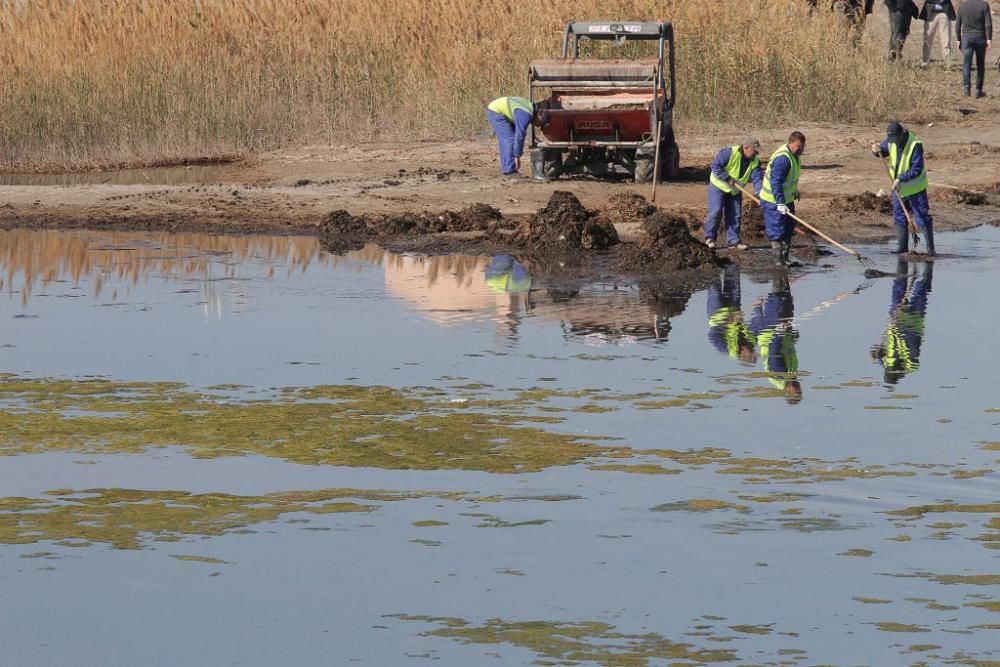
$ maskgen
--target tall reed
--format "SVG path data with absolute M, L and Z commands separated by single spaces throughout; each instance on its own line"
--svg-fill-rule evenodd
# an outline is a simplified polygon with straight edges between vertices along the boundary
M 346 144 L 356 140 L 442 139 L 473 136 L 484 130 L 483 105 L 497 95 L 525 93 L 528 60 L 557 55 L 563 23 L 572 18 L 672 19 L 678 35 L 679 135 L 683 144 L 683 124 L 715 122 L 750 125 L 806 121 L 861 121 L 879 119 L 925 102 L 913 73 L 884 62 L 883 49 L 870 38 L 855 48 L 827 11 L 810 15 L 803 0 L 397 0 L 27 0 L 0 0 L 0 168 L 83 168 L 229 153 L 247 153 L 316 142 Z

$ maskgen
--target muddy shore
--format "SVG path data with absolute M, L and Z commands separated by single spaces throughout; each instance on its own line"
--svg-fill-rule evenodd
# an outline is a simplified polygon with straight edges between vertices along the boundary
M 222 164 L 210 169 L 151 169 L 126 175 L 108 171 L 102 181 L 62 186 L 57 179 L 7 177 L 0 189 L 0 228 L 76 229 L 319 235 L 331 250 L 349 248 L 359 240 L 373 241 L 391 250 L 435 254 L 492 254 L 530 249 L 537 260 L 579 266 L 581 262 L 567 261 L 562 241 L 531 239 L 565 211 L 546 209 L 556 192 L 569 193 L 598 225 L 577 230 L 588 241 L 572 240 L 574 257 L 603 256 L 599 264 L 614 273 L 656 273 L 709 266 L 707 259 L 666 261 L 663 253 L 642 253 L 638 247 L 650 239 L 649 215 L 682 222 L 698 239 L 704 214 L 707 165 L 714 150 L 742 133 L 734 130 L 686 134 L 682 139 L 683 165 L 681 180 L 659 185 L 655 209 L 648 201 L 651 189 L 624 181 L 560 180 L 543 184 L 529 178 L 503 179 L 494 174 L 495 147 L 488 141 L 383 146 L 319 147 L 265 155 L 251 162 Z M 887 185 L 880 164 L 867 153 L 867 144 L 879 138 L 881 127 L 813 126 L 803 128 L 810 141 L 804 160 L 799 215 L 844 243 L 875 242 L 892 237 L 890 199 L 876 194 Z M 1000 149 L 1000 129 L 982 112 L 962 121 L 915 128 L 929 149 L 932 208 L 937 231 L 957 231 L 1000 222 Z M 767 261 L 758 209 L 745 206 L 744 239 L 752 248 L 741 261 Z M 339 212 L 348 219 L 366 219 L 379 229 L 361 239 L 338 233 L 329 221 Z M 813 236 L 800 236 L 795 243 L 806 262 L 818 256 Z M 758 133 L 765 146 L 778 145 L 790 128 L 776 128 Z M 609 243 L 611 234 L 623 243 Z M 678 235 L 671 243 L 687 242 Z

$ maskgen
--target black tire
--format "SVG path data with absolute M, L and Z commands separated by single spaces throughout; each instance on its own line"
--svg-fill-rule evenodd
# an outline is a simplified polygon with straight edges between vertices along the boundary
M 652 181 L 654 169 L 654 159 L 650 159 L 639 157 L 635 158 L 634 179 L 634 183 L 648 183 Z
M 544 156 L 542 174 L 548 179 L 556 179 L 562 174 L 562 151 L 546 151 Z

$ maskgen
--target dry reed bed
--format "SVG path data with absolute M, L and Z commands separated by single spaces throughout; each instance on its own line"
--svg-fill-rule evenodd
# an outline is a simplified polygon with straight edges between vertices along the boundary
M 193 156 L 241 154 L 315 142 L 341 144 L 356 139 L 418 139 L 472 136 L 484 130 L 482 106 L 496 95 L 524 92 L 529 59 L 556 55 L 564 22 L 572 18 L 672 19 L 678 33 L 679 123 L 734 122 L 746 126 L 787 122 L 880 120 L 899 111 L 917 89 L 915 73 L 885 64 L 880 35 L 855 48 L 826 12 L 810 17 L 804 0 L 402 0 L 395 3 L 355 0 L 0 0 L 0 168 L 84 168 L 113 164 L 138 164 Z

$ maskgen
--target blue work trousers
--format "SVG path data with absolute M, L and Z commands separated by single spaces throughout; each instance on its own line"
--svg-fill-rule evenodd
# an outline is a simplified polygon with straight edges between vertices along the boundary
M 772 241 L 777 241 L 790 242 L 794 233 L 796 223 L 791 217 L 778 213 L 777 205 L 763 200 L 761 204 L 763 211 L 765 230 L 768 238 Z M 788 203 L 788 208 L 790 212 L 795 213 L 795 208 L 794 203 Z
M 930 213 L 928 195 L 926 190 L 917 194 L 902 198 L 905 203 L 912 214 L 916 225 L 920 231 L 933 230 L 932 225 L 932 217 Z M 906 227 L 908 223 L 905 215 L 900 204 L 900 198 L 893 195 L 893 215 L 894 223 L 899 226 Z
M 487 109 L 487 118 L 493 129 L 498 142 L 501 171 L 505 175 L 517 172 L 514 151 L 515 125 L 501 114 Z
M 732 246 L 738 244 L 740 239 L 740 227 L 742 211 L 742 195 L 738 193 L 734 194 L 725 193 L 710 182 L 708 186 L 708 212 L 704 225 L 705 239 L 710 240 L 715 240 L 719 229 L 720 219 L 724 218 L 727 235 L 727 244 Z

